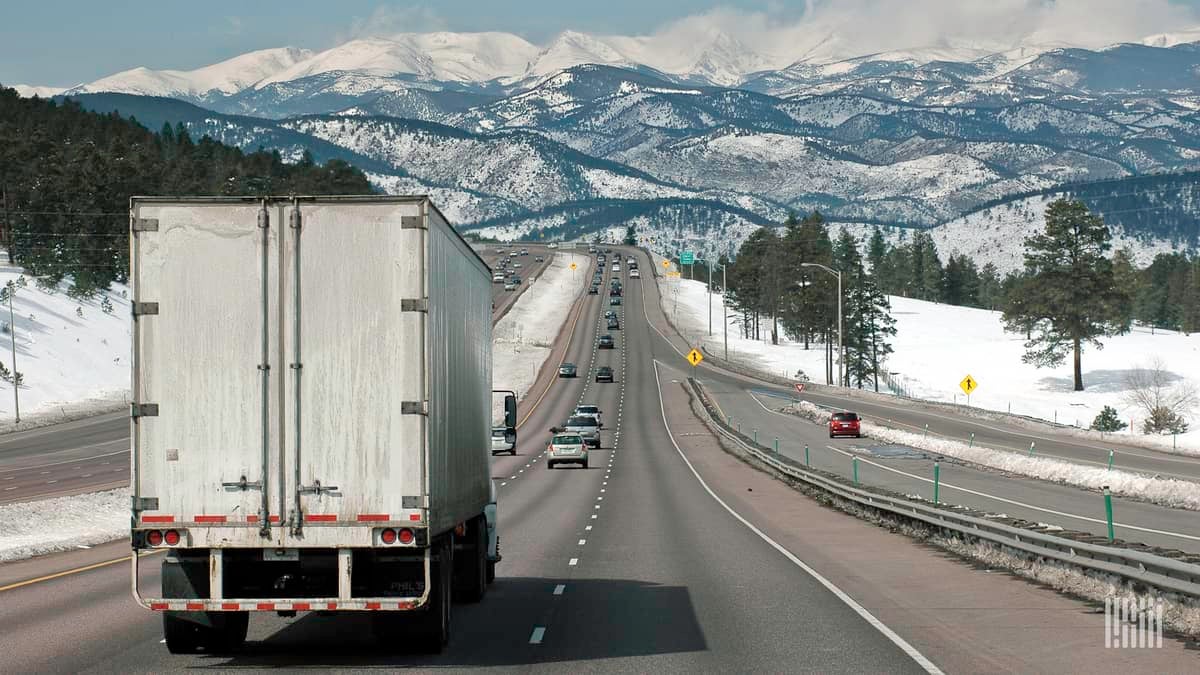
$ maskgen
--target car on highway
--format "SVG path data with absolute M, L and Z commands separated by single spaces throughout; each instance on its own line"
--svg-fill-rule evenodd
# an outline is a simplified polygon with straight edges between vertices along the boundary
M 493 283 L 503 283 L 505 279 L 503 273 L 498 273 L 493 275 L 492 279 Z
M 632 267 L 636 266 L 636 260 L 632 257 L 628 257 L 626 263 Z
M 505 291 L 515 291 L 518 285 L 514 281 L 510 279 L 510 280 L 506 281 L 503 287 Z
M 614 263 L 612 267 L 612 271 L 615 275 L 616 274 L 621 272 L 621 268 L 619 264 Z
M 595 382 L 605 382 L 610 383 L 614 382 L 614 370 L 609 366 L 601 366 L 596 369 Z
M 597 295 L 598 293 L 598 285 L 594 284 L 593 284 L 589 286 L 588 294 L 593 295 Z
M 607 330 L 620 330 L 620 322 L 618 318 L 614 316 L 607 319 Z
M 544 262 L 544 257 L 542 256 L 535 256 L 534 260 L 536 263 L 540 263 Z
M 491 434 L 491 452 L 494 455 L 506 452 L 512 455 L 516 455 L 515 440 L 516 442 L 515 434 L 511 433 L 504 427 L 493 427 Z
M 610 296 L 616 297 L 622 295 L 622 291 L 619 286 L 615 286 L 610 289 Z
M 599 424 L 594 417 L 583 415 L 571 415 L 562 429 L 551 429 L 555 433 L 575 433 L 581 435 L 585 444 L 592 447 L 599 448 L 601 443 L 600 430 Z
M 573 363 L 565 362 L 560 365 L 558 372 L 558 376 L 561 378 L 573 378 L 577 377 L 577 366 Z
M 829 421 L 829 437 L 833 438 L 837 436 L 852 436 L 856 438 L 861 438 L 861 429 L 860 424 L 861 420 L 857 414 L 853 412 L 837 412 L 833 413 Z
M 598 342 L 598 349 L 611 349 L 615 348 L 615 342 L 614 337 L 608 334 L 604 334 L 599 337 Z
M 552 438 L 547 450 L 547 469 L 553 469 L 556 465 L 569 463 L 581 465 L 584 469 L 588 468 L 588 456 L 587 445 L 581 435 L 576 433 L 556 433 Z
M 518 256 L 518 252 L 515 251 L 511 251 L 509 255 L 510 258 L 515 258 Z
M 511 275 L 510 280 L 514 283 L 518 285 L 522 284 L 522 278 L 518 275 L 514 273 L 514 274 Z
M 638 270 L 636 269 L 631 269 L 629 276 L 632 279 L 640 279 L 640 274 Z
M 614 310 L 606 310 L 604 315 L 605 319 L 613 318 L 618 316 L 616 311 Z
M 515 269 L 519 269 L 522 268 L 522 264 L 523 263 L 517 262 L 513 264 L 513 268 Z
M 621 297 L 617 296 L 618 297 L 610 297 L 610 306 L 618 306 L 622 305 L 622 301 Z
M 599 426 L 603 429 L 602 413 L 599 407 L 593 404 L 582 404 L 577 405 L 572 415 L 587 415 L 595 418 Z
M 527 249 L 521 249 L 520 251 L 520 255 L 523 256 L 528 256 L 529 254 Z
M 552 249 L 556 249 L 558 248 L 558 244 L 554 242 L 548 244 L 547 248 Z

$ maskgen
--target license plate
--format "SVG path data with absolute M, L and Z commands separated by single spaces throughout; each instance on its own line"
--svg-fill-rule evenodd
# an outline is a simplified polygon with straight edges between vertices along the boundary
M 299 561 L 299 553 L 298 549 L 263 549 L 263 561 Z

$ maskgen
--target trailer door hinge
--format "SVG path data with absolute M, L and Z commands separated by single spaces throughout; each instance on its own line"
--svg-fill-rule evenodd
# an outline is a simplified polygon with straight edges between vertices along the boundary
M 132 305 L 132 312 L 134 317 L 145 315 L 159 315 L 159 302 L 134 302 Z
M 132 507 L 134 511 L 157 510 L 159 509 L 159 499 L 156 497 L 132 497 Z
M 159 415 L 159 405 L 155 403 L 131 403 L 131 417 L 135 418 L 157 416 Z
M 401 229 L 426 229 L 425 220 L 422 216 L 401 216 Z
M 159 229 L 159 220 L 156 218 L 133 218 L 131 222 L 131 230 L 134 232 L 157 232 Z
M 428 300 L 423 298 L 421 299 L 401 299 L 401 312 L 428 312 Z
M 426 401 L 403 401 L 401 404 L 401 414 L 427 415 L 428 413 Z

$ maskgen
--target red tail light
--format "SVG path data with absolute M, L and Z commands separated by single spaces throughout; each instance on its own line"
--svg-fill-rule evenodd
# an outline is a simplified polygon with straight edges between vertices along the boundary
M 415 540 L 415 534 L 411 529 L 403 528 L 405 529 L 400 529 L 398 534 L 400 543 L 405 545 L 410 544 Z
M 380 537 L 382 542 L 389 545 L 395 543 L 397 536 L 395 529 L 385 529 L 381 532 Z
M 174 530 L 167 530 L 163 536 L 163 539 L 167 545 L 172 546 L 179 544 L 180 540 L 180 535 L 178 531 Z
M 158 546 L 162 544 L 163 540 L 163 536 L 162 532 L 155 530 L 151 530 L 146 533 L 146 542 L 151 546 Z

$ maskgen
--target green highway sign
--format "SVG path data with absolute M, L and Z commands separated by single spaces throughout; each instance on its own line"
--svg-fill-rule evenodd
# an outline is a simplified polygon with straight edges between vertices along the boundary
M 685 251 L 680 254 L 680 265 L 690 265 L 694 264 L 694 253 L 689 251 Z

